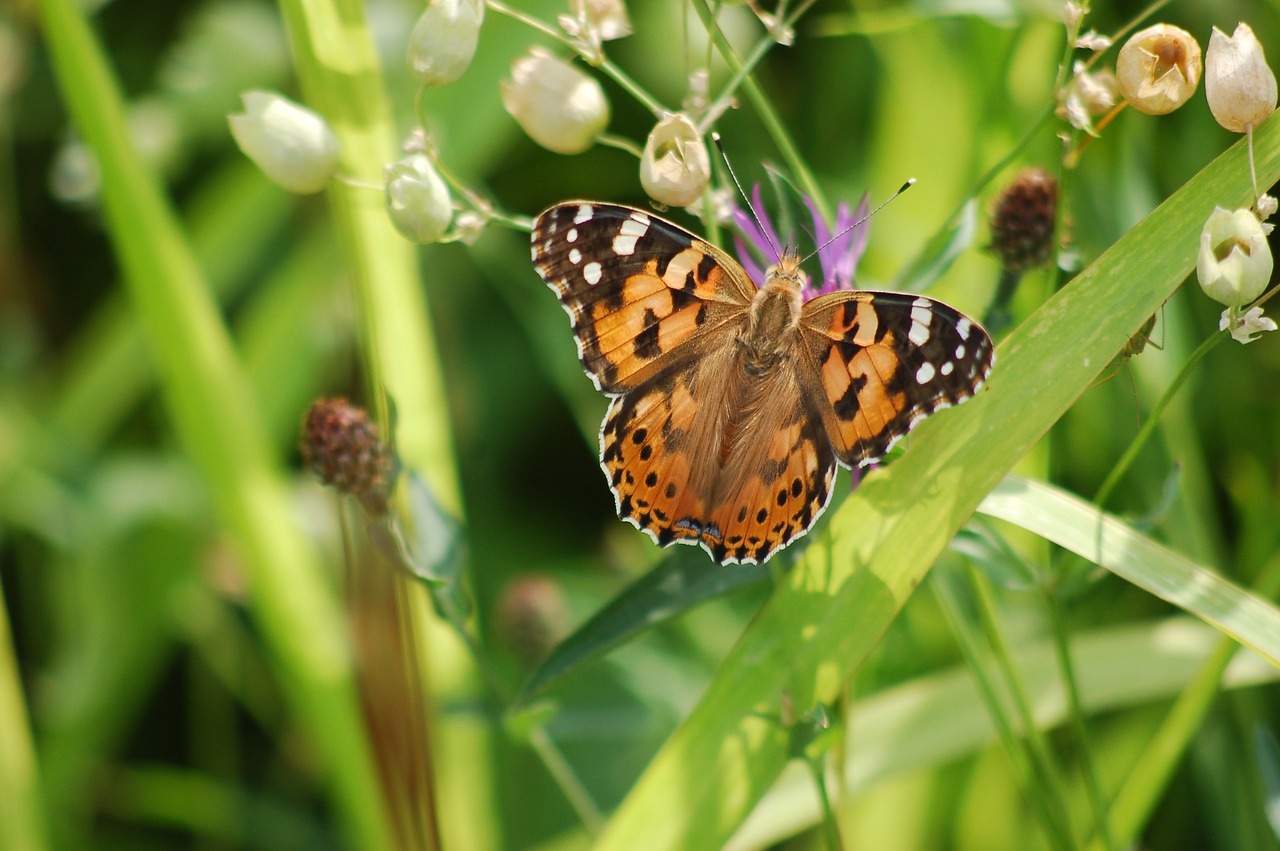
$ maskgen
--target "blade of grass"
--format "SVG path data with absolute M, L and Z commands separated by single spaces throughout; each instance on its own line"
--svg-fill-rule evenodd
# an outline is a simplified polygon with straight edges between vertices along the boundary
M 1091 504 L 1049 484 L 1011 476 L 994 489 L 979 509 L 982 513 L 1014 523 L 1084 557 L 1157 596 L 1210 623 L 1280 667 L 1280 608 L 1141 534 L 1115 518 L 1098 512 Z
M 949 667 L 863 697 L 851 709 L 857 734 L 849 739 L 843 786 L 846 796 L 857 795 L 887 780 L 963 759 L 989 746 L 999 735 L 978 682 L 967 665 Z M 1169 699 L 1213 656 L 1218 643 L 1215 630 L 1190 616 L 1179 615 L 1164 619 L 1079 631 L 1073 642 L 1084 708 L 1091 716 Z M 798 763 L 787 770 L 727 846 L 736 851 L 769 846 L 818 823 L 821 816 L 819 802 L 806 771 Z M 1019 678 L 1027 684 L 1037 724 L 1047 730 L 1068 721 L 1068 702 L 1054 661 L 1055 651 L 1050 641 L 1039 641 L 1014 648 L 1013 655 Z M 1227 688 L 1243 688 L 1280 680 L 1280 672 L 1250 651 L 1237 647 L 1221 683 Z M 995 677 L 994 666 L 986 667 L 987 677 Z
M 830 702 L 871 649 L 951 537 L 984 497 L 1070 406 L 1146 317 L 1156 310 L 1192 269 L 1202 224 L 1215 204 L 1235 205 L 1249 199 L 1249 179 L 1243 144 L 1238 144 L 1200 172 L 1013 332 L 1000 350 L 1000 360 L 988 386 L 977 398 L 920 426 L 903 458 L 886 470 L 871 474 L 826 526 L 723 663 L 698 706 L 661 749 L 611 819 L 597 849 L 721 847 L 787 762 L 788 731 L 775 720 L 784 697 L 802 712 L 817 702 Z M 1280 177 L 1280 124 L 1272 119 L 1255 138 L 1261 182 L 1269 184 Z
M 115 77 L 79 8 L 69 0 L 42 0 L 40 6 L 52 62 L 61 92 L 81 134 L 95 152 L 102 175 L 104 214 L 132 301 L 158 370 L 169 416 L 189 455 L 204 477 L 223 524 L 236 535 L 249 579 L 253 612 L 275 656 L 288 695 L 329 764 L 325 775 L 353 846 L 366 848 L 388 848 L 388 835 L 370 755 L 354 697 L 349 649 L 342 639 L 340 614 L 298 529 L 287 496 L 278 459 L 272 457 L 248 381 L 186 239 L 154 175 L 147 171 L 128 137 L 122 98 Z

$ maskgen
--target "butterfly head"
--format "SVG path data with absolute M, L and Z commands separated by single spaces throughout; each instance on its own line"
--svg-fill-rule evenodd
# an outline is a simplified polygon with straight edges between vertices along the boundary
M 765 275 L 765 286 L 782 286 L 798 292 L 803 291 L 808 284 L 808 277 L 800 267 L 801 260 L 798 253 L 794 247 L 786 246 L 776 264 L 767 268 Z

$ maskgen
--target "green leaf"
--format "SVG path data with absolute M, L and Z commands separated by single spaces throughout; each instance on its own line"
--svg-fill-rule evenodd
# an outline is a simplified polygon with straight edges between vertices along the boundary
M 1144 535 L 1110 515 L 1102 514 L 1091 504 L 1053 485 L 1011 476 L 995 488 L 979 508 L 979 512 L 1011 522 L 1092 561 L 1124 579 L 1206 621 L 1280 667 L 1280 609 L 1265 600 Z
M 834 700 L 849 676 L 866 658 L 909 595 L 982 499 L 1058 420 L 1136 330 L 1178 286 L 1193 267 L 1200 229 L 1215 204 L 1231 206 L 1249 201 L 1249 166 L 1242 141 L 1209 165 L 1042 306 L 1004 341 L 989 386 L 973 400 L 922 423 L 901 461 L 871 475 L 834 515 L 723 663 L 698 706 L 661 749 L 610 820 L 596 847 L 602 849 L 720 848 L 778 776 L 788 759 L 789 734 L 772 720 L 784 698 L 801 707 Z M 1271 119 L 1254 135 L 1259 184 L 1268 185 L 1280 177 L 1280 124 Z
M 762 565 L 743 565 L 720 567 L 711 564 L 703 550 L 689 547 L 676 547 L 652 570 L 635 581 L 571 635 L 560 643 L 527 682 L 515 704 L 517 710 L 563 678 L 600 657 L 637 634 L 679 616 L 693 607 L 742 587 L 760 582 L 770 575 L 770 567 Z

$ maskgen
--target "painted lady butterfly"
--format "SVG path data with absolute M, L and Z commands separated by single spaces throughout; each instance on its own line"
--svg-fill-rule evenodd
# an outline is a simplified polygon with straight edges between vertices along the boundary
M 579 200 L 550 208 L 536 219 L 531 236 L 533 264 L 569 314 L 581 364 L 596 388 L 613 398 L 600 433 L 601 462 L 614 494 L 618 514 L 662 545 L 678 542 L 700 545 L 719 563 L 764 561 L 812 527 L 829 502 L 838 465 L 864 466 L 879 459 L 924 416 L 971 397 L 982 385 L 995 359 L 991 339 L 977 323 L 937 300 L 906 294 L 841 290 L 804 301 L 805 278 L 796 253 L 789 248 L 759 288 L 732 257 L 681 228 L 639 209 Z

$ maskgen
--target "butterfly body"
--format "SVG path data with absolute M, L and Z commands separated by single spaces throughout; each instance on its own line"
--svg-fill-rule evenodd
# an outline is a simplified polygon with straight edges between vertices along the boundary
M 601 459 L 620 516 L 663 545 L 679 542 L 701 545 L 717 562 L 761 562 L 808 530 L 828 505 L 838 464 L 861 466 L 876 461 L 923 416 L 973 395 L 984 380 L 994 359 L 990 340 L 978 325 L 940 302 L 912 295 L 844 290 L 805 300 L 805 278 L 795 253 L 788 250 L 758 288 L 731 256 L 673 224 L 637 209 L 593 202 L 574 202 L 551 207 L 536 219 L 532 236 L 533 263 L 569 313 L 582 366 L 597 388 L 613 398 L 600 433 Z

